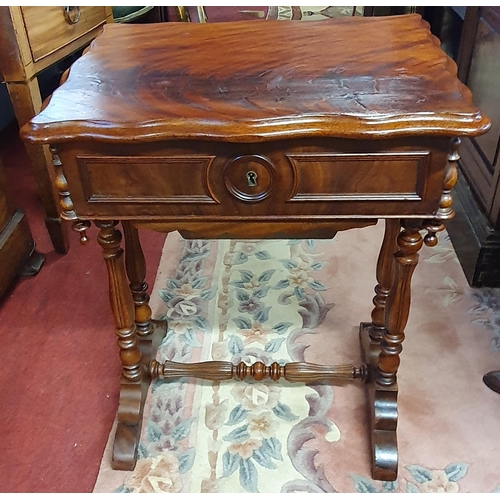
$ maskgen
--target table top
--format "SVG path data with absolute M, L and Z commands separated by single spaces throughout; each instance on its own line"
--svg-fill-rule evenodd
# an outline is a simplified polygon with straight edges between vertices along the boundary
M 485 133 L 490 123 L 473 104 L 471 93 L 456 77 L 456 64 L 440 49 L 439 42 L 418 14 L 373 18 L 347 17 L 314 22 L 250 21 L 206 24 L 186 23 L 168 23 L 133 25 L 121 24 L 107 25 L 86 54 L 74 63 L 67 80 L 54 93 L 45 109 L 21 130 L 23 137 L 33 142 L 57 143 L 88 138 L 101 141 L 122 142 L 192 139 L 250 142 L 299 137 L 318 137 L 371 138 L 416 135 L 468 136 Z

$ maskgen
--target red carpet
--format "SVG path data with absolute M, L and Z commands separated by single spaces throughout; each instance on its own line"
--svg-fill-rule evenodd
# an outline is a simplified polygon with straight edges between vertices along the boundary
M 2 398 L 0 409 L 0 442 L 2 446 L 0 457 L 0 492 L 92 492 L 107 437 L 117 409 L 119 361 L 107 293 L 107 278 L 99 247 L 95 241 L 96 229 L 90 231 L 91 242 L 85 247 L 79 244 L 78 235 L 71 230 L 71 249 L 65 257 L 54 252 L 44 225 L 44 213 L 36 192 L 24 149 L 17 135 L 17 126 L 13 125 L 0 133 L 0 153 L 16 205 L 26 212 L 38 251 L 46 254 L 46 261 L 36 277 L 19 279 L 7 294 L 0 307 L 0 320 L 3 345 L 0 351 L 0 391 Z M 144 231 L 144 251 L 150 263 L 148 281 L 153 282 L 165 235 Z

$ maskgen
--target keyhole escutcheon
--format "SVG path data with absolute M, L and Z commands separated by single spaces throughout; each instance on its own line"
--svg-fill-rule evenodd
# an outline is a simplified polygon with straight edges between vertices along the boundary
M 253 187 L 257 186 L 257 176 L 256 172 L 252 171 L 248 171 L 246 174 L 246 177 L 248 184 L 249 187 Z

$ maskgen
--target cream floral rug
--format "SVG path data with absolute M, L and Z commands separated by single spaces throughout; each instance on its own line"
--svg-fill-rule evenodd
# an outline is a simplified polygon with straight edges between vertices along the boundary
M 483 374 L 500 366 L 500 292 L 492 290 L 472 290 L 468 286 L 449 239 L 441 233 L 440 244 L 432 249 L 423 247 L 413 281 L 413 297 L 399 375 L 399 476 L 396 482 L 379 482 L 371 479 L 365 391 L 361 382 L 340 387 L 272 382 L 214 382 L 187 380 L 154 383 L 147 401 L 139 459 L 134 473 L 110 470 L 111 439 L 103 458 L 94 492 L 439 492 L 500 492 L 500 396 L 482 384 Z M 168 235 L 152 296 L 153 317 L 168 319 L 169 329 L 157 359 L 190 362 L 205 360 L 229 360 L 235 363 L 305 361 L 324 364 L 361 363 L 358 332 L 359 322 L 370 320 L 376 261 L 383 234 L 383 224 L 336 234 L 334 240 L 246 241 L 186 241 L 176 233 Z

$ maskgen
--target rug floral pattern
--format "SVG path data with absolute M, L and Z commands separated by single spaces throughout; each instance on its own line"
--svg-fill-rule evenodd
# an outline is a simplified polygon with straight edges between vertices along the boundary
M 329 386 L 307 387 L 302 385 L 263 381 L 243 384 L 236 382 L 200 384 L 199 418 L 183 415 L 180 395 L 188 389 L 186 382 L 157 384 L 153 391 L 152 418 L 147 422 L 138 468 L 124 484 L 122 491 L 182 491 L 185 481 L 200 481 L 200 491 L 208 492 L 237 489 L 248 492 L 259 492 L 259 484 L 272 482 L 278 472 L 281 477 L 291 477 L 282 486 L 282 491 L 334 491 L 314 465 L 314 450 L 305 449 L 313 425 L 319 425 L 332 440 L 340 437 L 334 423 L 324 417 L 332 399 L 332 390 Z M 162 318 L 169 320 L 170 328 L 160 350 L 159 359 L 189 361 L 195 349 L 202 348 L 203 338 L 211 337 L 211 359 L 251 364 L 258 360 L 268 364 L 273 362 L 302 361 L 305 345 L 298 342 L 304 330 L 311 331 L 321 324 L 332 304 L 327 304 L 320 293 L 328 288 L 316 277 L 323 264 L 313 253 L 315 241 L 289 241 L 287 258 L 278 258 L 283 243 L 245 242 L 224 242 L 218 283 L 214 284 L 205 273 L 203 262 L 210 249 L 210 242 L 186 241 L 176 276 L 166 280 L 166 287 L 158 292 L 167 306 Z M 191 427 L 197 427 L 196 449 L 188 443 Z M 206 469 L 205 476 L 193 477 L 192 471 Z M 215 303 L 216 312 L 211 323 L 210 300 Z M 205 443 L 197 438 L 205 435 Z
M 400 468 L 397 482 L 372 481 L 369 471 L 368 440 L 363 402 L 354 403 L 362 409 L 359 425 L 343 412 L 335 399 L 350 388 L 280 382 L 199 381 L 185 379 L 153 384 L 145 419 L 138 463 L 133 473 L 103 470 L 94 491 L 139 492 L 487 492 L 499 491 L 500 470 L 486 460 L 480 462 L 481 451 L 454 441 L 448 450 L 433 452 L 433 441 L 446 432 L 451 440 L 470 431 L 466 421 L 472 411 L 460 409 L 431 421 L 436 434 L 426 434 L 427 446 L 421 446 L 423 437 L 404 435 L 430 417 L 424 412 L 414 423 L 400 400 Z M 154 314 L 168 320 L 169 328 L 157 359 L 190 362 L 214 359 L 236 363 L 307 361 L 324 363 L 324 349 L 335 349 L 341 357 L 358 342 L 354 333 L 333 344 L 331 330 L 339 330 L 349 307 L 365 321 L 369 318 L 373 285 L 364 291 L 349 293 L 344 286 L 361 272 L 359 263 L 341 264 L 351 252 L 342 243 L 349 231 L 330 241 L 301 240 L 279 241 L 177 241 L 178 252 L 170 275 L 158 278 L 155 293 L 160 298 Z M 449 239 L 444 235 L 438 248 L 423 250 L 413 283 L 423 301 L 421 306 L 415 297 L 414 331 L 431 326 L 434 315 L 467 317 L 469 339 L 458 339 L 457 329 L 446 327 L 442 333 L 449 336 L 448 349 L 465 342 L 476 346 L 479 358 L 498 362 L 500 330 L 500 294 L 493 290 L 470 290 L 465 281 Z M 361 251 L 372 238 L 381 238 L 381 225 L 354 231 L 352 254 Z M 494 394 L 484 389 L 483 399 L 499 408 Z M 363 388 L 356 387 L 357 392 L 343 397 L 364 400 Z M 401 401 L 406 378 L 402 368 L 400 375 Z M 408 346 L 416 358 L 426 350 Z M 448 425 L 463 412 L 453 431 Z M 356 302 L 367 305 L 359 311 Z M 429 378 L 433 378 L 433 367 L 429 367 Z M 449 403 L 460 404 L 460 396 Z M 371 253 L 375 262 L 378 247 Z M 435 311 L 419 311 L 433 306 Z M 485 458 L 489 449 L 481 449 Z M 414 391 L 408 390 L 409 402 Z

